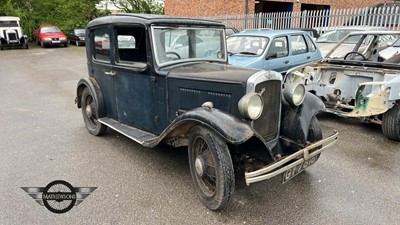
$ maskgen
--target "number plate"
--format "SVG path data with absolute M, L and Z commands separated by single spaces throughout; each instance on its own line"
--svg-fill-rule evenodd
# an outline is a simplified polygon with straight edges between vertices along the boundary
M 283 175 L 282 183 L 285 183 L 300 173 L 305 169 L 313 164 L 318 160 L 319 156 L 320 155 L 317 155 L 313 157 L 294 167 L 284 172 Z
M 60 43 L 60 41 L 52 41 L 52 43 Z

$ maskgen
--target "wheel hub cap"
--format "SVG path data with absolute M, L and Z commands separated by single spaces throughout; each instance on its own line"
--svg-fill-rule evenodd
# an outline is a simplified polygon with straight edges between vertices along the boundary
M 88 106 L 87 104 L 86 109 L 86 113 L 89 118 L 92 117 L 92 110 L 89 104 Z
M 195 161 L 195 167 L 197 175 L 201 177 L 204 175 L 204 161 L 201 157 L 197 157 Z

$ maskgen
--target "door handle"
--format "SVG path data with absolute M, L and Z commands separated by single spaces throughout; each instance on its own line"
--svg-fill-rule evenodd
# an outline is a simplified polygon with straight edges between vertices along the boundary
M 289 62 L 290 61 L 285 61 L 284 64 L 288 64 Z
M 310 59 L 312 57 L 308 56 L 307 59 Z
M 116 72 L 115 71 L 111 71 L 109 72 L 105 72 L 106 75 L 111 75 L 112 76 L 116 75 Z

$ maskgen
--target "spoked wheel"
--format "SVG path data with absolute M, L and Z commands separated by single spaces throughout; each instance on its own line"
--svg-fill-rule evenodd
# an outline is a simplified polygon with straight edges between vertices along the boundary
M 82 93 L 81 102 L 82 113 L 86 127 L 89 132 L 90 133 L 96 136 L 101 135 L 105 133 L 107 127 L 99 122 L 97 116 L 97 106 L 92 94 L 88 88 L 85 88 Z
M 189 162 L 191 173 L 195 187 L 202 202 L 211 210 L 220 210 L 225 208 L 231 199 L 234 193 L 235 184 L 234 171 L 231 157 L 226 142 L 212 131 L 200 126 L 192 128 L 189 139 Z

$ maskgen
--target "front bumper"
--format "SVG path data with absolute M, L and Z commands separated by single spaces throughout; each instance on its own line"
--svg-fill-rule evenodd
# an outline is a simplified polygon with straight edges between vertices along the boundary
M 258 170 L 250 172 L 245 172 L 245 180 L 247 185 L 257 182 L 269 179 L 285 172 L 303 163 L 307 160 L 318 155 L 336 142 L 338 138 L 338 132 L 334 131 L 332 135 L 326 138 L 312 144 L 284 158 Z M 320 149 L 314 150 L 316 148 Z M 313 150 L 310 154 L 311 150 Z
M 57 41 L 51 40 L 53 41 L 44 41 L 42 42 L 46 45 L 63 45 L 67 43 L 67 40 L 61 40 L 63 41 L 59 40 Z

